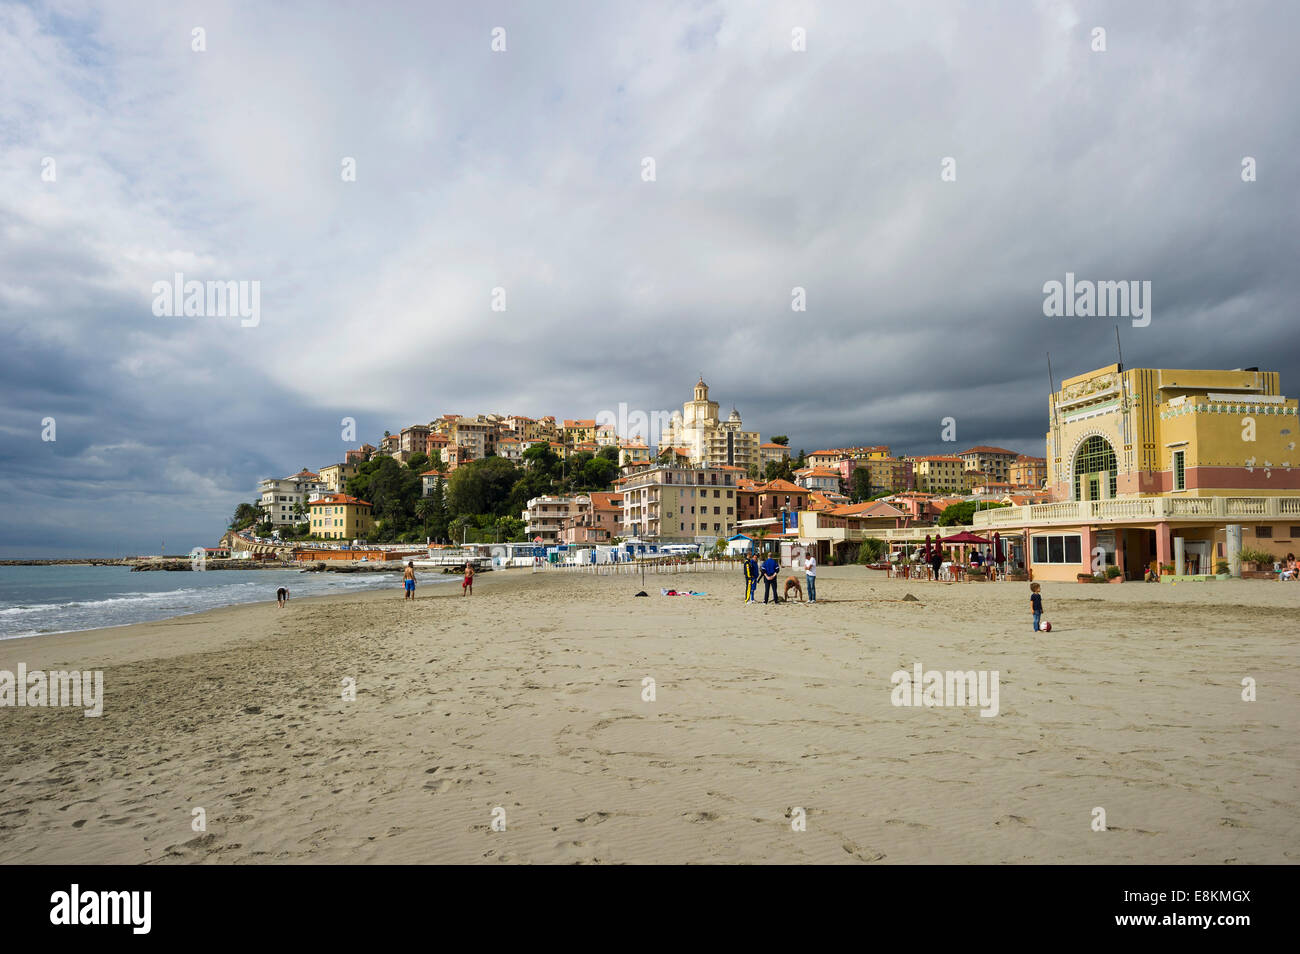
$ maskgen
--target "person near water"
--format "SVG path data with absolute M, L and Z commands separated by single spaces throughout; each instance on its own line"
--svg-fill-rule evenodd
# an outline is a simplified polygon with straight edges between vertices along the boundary
M 288 588 L 282 586 L 277 589 L 277 600 L 278 608 L 283 608 L 289 596 L 289 592 Z
M 768 603 L 770 594 L 773 604 L 779 602 L 776 579 L 779 568 L 777 561 L 769 555 L 761 565 L 762 574 L 765 588 L 764 605 Z
M 805 579 L 808 602 L 813 603 L 817 602 L 816 593 L 816 577 L 817 563 L 814 555 L 811 549 L 808 549 L 805 561 Z
M 1040 628 L 1041 618 L 1043 613 L 1042 600 L 1040 592 L 1041 587 L 1039 583 L 1031 583 L 1031 608 L 1033 616 L 1033 628 L 1035 633 L 1039 632 Z
M 409 600 L 414 599 L 415 587 L 415 573 L 412 561 L 408 561 L 403 575 L 405 592 L 404 599 Z
M 462 586 L 463 595 L 466 596 L 472 595 L 472 589 L 474 573 L 474 569 L 473 565 L 467 562 L 465 567 L 465 571 Z
M 748 604 L 755 602 L 755 593 L 758 575 L 758 564 L 752 554 L 745 557 L 743 564 L 744 584 L 745 588 L 744 603 Z

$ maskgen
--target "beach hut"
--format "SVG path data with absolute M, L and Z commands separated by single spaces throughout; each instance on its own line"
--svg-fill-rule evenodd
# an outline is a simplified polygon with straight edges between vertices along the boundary
M 748 553 L 752 551 L 754 547 L 754 542 L 752 538 L 744 534 L 738 533 L 727 539 L 726 546 L 726 555 L 730 557 Z

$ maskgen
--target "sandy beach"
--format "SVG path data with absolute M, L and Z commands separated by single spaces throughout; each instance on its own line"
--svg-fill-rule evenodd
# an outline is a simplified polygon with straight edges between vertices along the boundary
M 0 708 L 0 861 L 7 863 L 379 862 L 656 863 L 1287 863 L 1300 860 L 1300 656 L 1295 637 L 1300 586 L 1255 582 L 1043 586 L 1050 635 L 1030 632 L 1027 584 L 938 584 L 896 581 L 854 566 L 821 570 L 818 605 L 744 606 L 738 572 L 647 576 L 644 599 L 639 578 L 514 571 L 484 574 L 467 601 L 456 584 L 421 585 L 415 603 L 404 603 L 398 589 L 235 607 L 167 621 L 83 633 L 0 641 L 0 669 L 103 669 L 106 690 L 102 718 L 71 709 Z M 978 708 L 894 706 L 890 674 L 920 662 L 925 669 L 998 671 L 998 715 L 984 718 Z M 660 586 L 692 587 L 708 596 L 663 598 Z M 1256 679 L 1258 700 L 1241 700 L 1244 677 Z M 1095 807 L 1105 808 L 1107 831 L 1092 831 Z M 206 813 L 206 833 L 191 830 L 195 807 Z M 356 701 L 342 699 L 345 679 L 356 679 Z M 643 701 L 644 677 L 654 679 L 655 701 Z M 792 830 L 795 809 L 804 809 L 807 830 Z M 491 830 L 497 807 L 504 810 L 505 831 Z

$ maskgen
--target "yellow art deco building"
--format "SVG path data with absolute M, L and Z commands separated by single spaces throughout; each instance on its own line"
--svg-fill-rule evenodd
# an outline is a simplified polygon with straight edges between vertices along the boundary
M 1281 395 L 1278 373 L 1253 370 L 1126 369 L 1113 365 L 1065 380 L 1049 401 L 1050 429 L 1047 434 L 1049 489 L 1056 501 L 1102 500 L 1130 496 L 1177 494 L 1181 496 L 1300 495 L 1297 401 Z

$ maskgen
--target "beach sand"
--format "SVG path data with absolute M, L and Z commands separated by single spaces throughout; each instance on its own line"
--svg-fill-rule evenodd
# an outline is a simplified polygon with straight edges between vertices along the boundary
M 7 863 L 369 862 L 738 863 L 1287 863 L 1300 860 L 1300 652 L 1295 638 L 1300 586 L 1265 582 L 1043 586 L 1050 635 L 1031 633 L 1027 584 L 941 584 L 895 581 L 858 567 L 823 567 L 817 605 L 744 606 L 739 572 L 647 576 L 643 599 L 639 577 L 500 571 L 479 577 L 468 601 L 457 584 L 421 584 L 415 603 L 404 603 L 398 589 L 243 606 L 117 629 L 0 642 L 0 668 L 103 669 L 106 707 L 100 719 L 69 709 L 0 708 L 0 861 Z M 891 674 L 919 662 L 927 669 L 999 671 L 1000 712 L 989 719 L 972 707 L 911 708 L 891 704 Z M 707 597 L 663 598 L 660 586 L 699 588 Z M 1258 701 L 1242 701 L 1242 678 L 1257 680 Z M 1094 807 L 1104 807 L 1108 831 L 1092 831 Z M 356 679 L 356 701 L 341 699 L 344 678 Z M 192 830 L 193 809 L 206 812 L 206 833 Z M 655 701 L 642 701 L 644 676 L 655 679 Z M 806 812 L 806 831 L 792 831 L 793 809 Z M 505 831 L 491 830 L 496 807 L 504 809 Z

